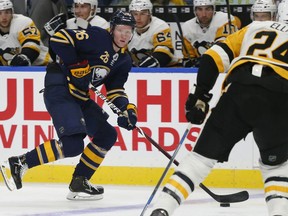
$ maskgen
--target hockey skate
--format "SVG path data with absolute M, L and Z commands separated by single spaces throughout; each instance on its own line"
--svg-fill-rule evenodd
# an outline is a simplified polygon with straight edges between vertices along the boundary
M 69 186 L 69 189 L 70 191 L 66 198 L 69 200 L 98 200 L 103 198 L 104 188 L 100 186 L 95 186 L 91 185 L 87 178 L 82 176 L 73 176 L 73 178 Z
M 151 216 L 169 216 L 166 210 L 162 209 L 155 209 L 151 214 Z
M 22 178 L 28 168 L 28 164 L 27 166 L 25 155 L 21 155 L 23 156 L 17 156 L 8 158 L 8 162 L 1 164 L 0 169 L 2 175 L 5 183 L 8 189 L 12 191 L 16 188 L 18 189 L 22 188 Z M 8 172 L 9 168 L 10 170 L 11 177 L 9 178 Z

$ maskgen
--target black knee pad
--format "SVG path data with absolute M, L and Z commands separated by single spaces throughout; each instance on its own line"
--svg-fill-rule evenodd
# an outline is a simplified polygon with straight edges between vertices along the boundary
M 61 140 L 63 147 L 64 156 L 67 157 L 74 157 L 81 154 L 82 153 L 84 148 L 84 144 L 83 135 L 81 134 L 74 134 L 76 135 L 67 136 L 63 136 L 61 139 Z
M 266 165 L 274 166 L 283 163 L 288 160 L 288 147 L 286 143 L 284 143 L 284 144 L 277 146 L 267 150 L 264 150 L 260 151 L 261 158 L 262 162 Z
M 117 139 L 117 132 L 115 128 L 109 124 L 108 123 L 104 126 L 102 127 L 101 134 L 97 134 L 93 137 L 92 142 L 99 147 L 104 149 L 108 151 L 109 150 L 110 150 L 115 143 Z

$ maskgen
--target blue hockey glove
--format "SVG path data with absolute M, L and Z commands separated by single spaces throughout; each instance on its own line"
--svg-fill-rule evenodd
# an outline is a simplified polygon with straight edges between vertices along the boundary
M 9 65 L 12 66 L 29 66 L 31 65 L 31 61 L 30 60 L 26 55 L 22 54 L 16 54 L 12 59 Z
M 133 104 L 129 103 L 127 106 L 127 109 L 122 113 L 125 115 L 119 115 L 118 119 L 117 120 L 119 126 L 128 130 L 133 130 L 135 128 L 137 121 L 137 107 Z
M 187 100 L 185 105 L 186 117 L 187 121 L 191 122 L 193 124 L 199 125 L 203 123 L 209 110 L 209 105 L 208 103 L 211 99 L 213 95 L 202 89 L 194 85 L 196 87 L 194 93 L 190 93 Z
M 44 29 L 48 35 L 52 36 L 53 35 L 60 30 L 67 27 L 66 22 L 66 15 L 63 13 L 61 13 L 55 16 L 51 19 L 44 25 Z
M 160 63 L 159 62 L 155 57 L 151 56 L 146 56 L 148 57 L 143 57 L 139 62 L 139 64 L 138 62 L 139 67 L 150 67 L 148 68 L 155 67 L 160 67 Z

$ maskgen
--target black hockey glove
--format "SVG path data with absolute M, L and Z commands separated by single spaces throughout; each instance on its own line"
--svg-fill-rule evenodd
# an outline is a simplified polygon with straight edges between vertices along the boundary
M 22 54 L 16 54 L 12 59 L 9 65 L 12 66 L 29 66 L 31 65 L 31 61 L 30 60 L 26 55 Z
M 48 35 L 52 36 L 53 35 L 60 30 L 67 27 L 66 22 L 66 15 L 63 13 L 61 13 L 55 16 L 44 25 L 44 29 Z
M 159 62 L 156 58 L 151 55 L 152 56 L 143 57 L 139 62 L 139 64 L 138 62 L 139 67 L 150 67 L 148 68 L 156 67 L 160 67 L 160 63 Z
M 127 106 L 127 109 L 122 113 L 125 115 L 119 115 L 118 119 L 117 120 L 119 126 L 128 130 L 133 130 L 135 128 L 137 121 L 137 107 L 133 104 L 129 103 Z
M 182 66 L 185 67 L 199 67 L 200 63 L 200 59 L 202 58 L 194 58 L 190 59 L 186 58 L 183 58 L 182 62 Z
M 185 105 L 186 117 L 187 121 L 192 123 L 193 124 L 199 125 L 203 123 L 209 110 L 209 105 L 208 103 L 211 99 L 213 95 L 195 85 L 195 89 L 194 93 L 190 93 L 187 100 Z

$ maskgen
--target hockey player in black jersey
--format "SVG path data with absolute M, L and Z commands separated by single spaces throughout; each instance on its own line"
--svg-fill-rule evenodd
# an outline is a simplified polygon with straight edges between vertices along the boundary
M 137 120 L 137 107 L 130 102 L 124 88 L 132 63 L 129 55 L 124 52 L 124 48 L 132 38 L 135 24 L 134 18 L 127 12 L 117 11 L 112 17 L 110 23 L 110 32 L 101 28 L 89 25 L 85 20 L 79 19 L 77 24 L 83 28 L 76 30 L 61 29 L 50 38 L 50 47 L 59 58 L 61 63 L 52 63 L 48 65 L 45 80 L 44 100 L 46 107 L 52 118 L 59 140 L 50 140 L 43 143 L 34 149 L 20 156 L 10 157 L 8 160 L 12 176 L 17 189 L 22 188 L 22 178 L 25 171 L 33 167 L 69 157 L 74 157 L 81 154 L 79 162 L 76 167 L 69 187 L 70 192 L 66 198 L 71 200 L 78 199 L 102 199 L 104 191 L 103 187 L 90 185 L 89 180 L 103 161 L 106 154 L 116 142 L 117 133 L 114 127 L 107 122 L 108 114 L 89 97 L 89 85 L 97 87 L 103 84 L 107 91 L 107 98 L 117 106 L 126 115 L 118 116 L 118 126 L 131 130 L 135 127 Z M 92 139 L 88 145 L 84 146 L 84 139 L 88 135 Z M 1 172 L 5 174 L 3 168 Z
M 288 216 L 288 136 L 287 132 L 288 112 L 288 22 L 288 0 L 279 2 L 278 8 L 277 21 L 256 21 L 229 36 L 222 42 L 216 44 L 206 51 L 201 60 L 195 85 L 188 97 L 185 106 L 186 118 L 190 123 L 198 125 L 205 123 L 194 149 L 183 158 L 174 172 L 165 185 L 153 206 L 151 216 L 173 216 L 174 212 L 189 196 L 210 172 L 216 163 L 228 161 L 230 153 L 236 144 L 251 132 L 259 151 L 259 167 L 264 185 L 265 200 L 269 216 Z M 223 83 L 221 96 L 207 117 L 209 110 L 209 102 L 213 96 L 210 92 L 218 77 L 219 73 L 227 72 Z

